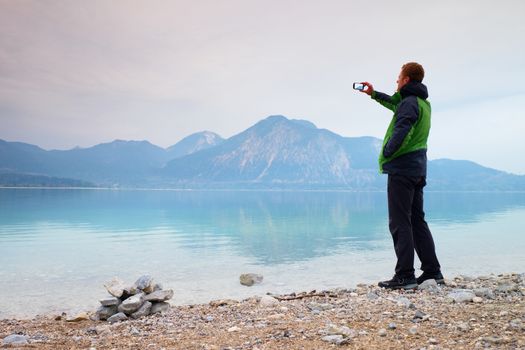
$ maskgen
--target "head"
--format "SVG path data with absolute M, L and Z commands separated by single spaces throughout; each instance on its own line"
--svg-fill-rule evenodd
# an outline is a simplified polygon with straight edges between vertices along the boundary
M 424 71 L 423 67 L 419 64 L 415 62 L 410 62 L 403 65 L 397 81 L 397 92 L 410 81 L 415 82 L 422 82 L 424 75 Z

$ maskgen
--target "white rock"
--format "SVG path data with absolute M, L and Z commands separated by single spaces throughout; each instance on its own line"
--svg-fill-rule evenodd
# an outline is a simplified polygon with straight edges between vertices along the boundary
M 144 293 L 149 293 L 153 292 L 154 288 L 154 283 L 153 278 L 149 275 L 144 275 L 138 278 L 134 285 L 137 289 L 146 292 Z
M 397 300 L 397 304 L 398 306 L 402 306 L 406 308 L 412 308 L 416 307 L 414 305 L 408 298 L 404 297 L 399 297 Z
M 110 281 L 103 285 L 109 293 L 113 296 L 118 298 L 121 297 L 125 288 L 124 282 L 117 277 L 115 277 Z
M 89 318 L 89 314 L 86 312 L 80 312 L 68 316 L 66 319 L 67 322 L 78 322 L 82 321 L 90 319 Z
M 236 326 L 232 326 L 234 327 L 230 327 L 227 331 L 231 333 L 232 332 L 237 332 L 241 330 L 241 328 Z
M 266 307 L 270 307 L 275 306 L 279 304 L 279 301 L 275 298 L 271 296 L 267 295 L 263 295 L 265 296 L 262 296 L 260 301 L 259 302 L 260 306 Z
M 139 294 L 134 295 L 129 298 L 125 300 L 119 305 L 118 310 L 120 312 L 122 312 L 126 314 L 130 314 L 135 312 L 142 306 L 143 302 L 144 295 L 143 293 L 139 293 Z
M 449 298 L 451 298 L 454 302 L 459 303 L 471 302 L 476 295 L 470 290 L 459 289 L 454 291 L 453 291 L 446 296 Z
M 347 343 L 347 339 L 346 339 L 341 335 L 328 335 L 321 338 L 323 341 L 338 345 L 342 345 L 346 343 Z
M 170 290 L 158 290 L 146 295 L 144 298 L 145 301 L 151 301 L 160 302 L 168 300 L 172 298 L 174 293 L 173 290 L 169 289 Z
M 428 279 L 426 280 L 418 286 L 418 290 L 425 290 L 434 293 L 438 292 L 441 290 L 439 286 L 435 280 L 433 279 Z
M 23 335 L 16 334 L 12 334 L 2 339 L 2 344 L 6 346 L 17 345 L 26 345 L 30 342 L 27 341 L 29 340 L 27 336 Z
M 491 289 L 487 288 L 477 288 L 473 290 L 473 291 L 476 296 L 488 299 L 493 299 L 495 298 L 494 293 Z
M 336 335 L 338 334 L 348 338 L 351 338 L 356 336 L 356 331 L 346 326 L 337 326 L 333 324 L 331 324 L 326 328 L 326 333 L 329 335 Z
M 475 296 L 477 297 L 475 297 L 471 300 L 475 303 L 481 303 L 483 302 L 483 298 L 479 297 Z

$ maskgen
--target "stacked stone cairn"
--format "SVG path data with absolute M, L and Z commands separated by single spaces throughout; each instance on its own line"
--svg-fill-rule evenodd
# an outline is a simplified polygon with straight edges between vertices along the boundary
M 169 310 L 170 304 L 166 301 L 173 297 L 173 290 L 163 290 L 161 285 L 154 282 L 152 277 L 148 275 L 143 275 L 131 286 L 126 286 L 123 281 L 116 277 L 109 281 L 104 286 L 111 296 L 100 300 L 101 305 L 95 315 L 96 319 L 101 320 L 106 320 L 111 323 L 122 321 L 131 318 L 135 319 L 157 313 L 161 313 Z

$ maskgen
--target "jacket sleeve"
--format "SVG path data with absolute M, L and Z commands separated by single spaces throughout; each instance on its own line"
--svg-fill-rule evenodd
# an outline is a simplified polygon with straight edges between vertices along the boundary
M 396 109 L 401 99 L 399 94 L 397 93 L 392 96 L 389 95 L 381 92 L 375 91 L 373 91 L 371 97 L 373 99 L 382 105 L 390 110 L 395 112 Z
M 396 113 L 396 119 L 394 123 L 394 127 L 391 138 L 388 140 L 383 149 L 383 156 L 387 158 L 391 157 L 402 145 L 406 138 L 410 138 L 412 134 L 410 131 L 412 130 L 412 126 L 416 123 L 419 117 L 419 109 L 417 99 L 414 95 L 410 97 L 406 98 L 398 105 Z

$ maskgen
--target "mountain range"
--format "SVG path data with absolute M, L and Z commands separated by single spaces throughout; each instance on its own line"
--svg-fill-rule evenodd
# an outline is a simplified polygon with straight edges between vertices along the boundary
M 283 116 L 270 116 L 242 132 L 227 139 L 208 131 L 193 134 L 165 149 L 144 141 L 129 141 L 117 140 L 87 148 L 76 148 L 69 150 L 46 150 L 30 144 L 0 140 L 0 186 L 47 186 L 161 188 L 332 189 L 365 190 L 385 190 L 385 177 L 378 174 L 377 157 L 382 141 L 373 137 L 344 137 L 325 129 L 319 129 L 309 121 L 290 119 Z M 481 166 L 473 162 L 461 160 L 440 159 L 428 161 L 428 190 L 471 191 L 525 191 L 525 176 L 515 175 Z

